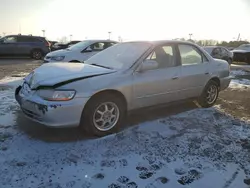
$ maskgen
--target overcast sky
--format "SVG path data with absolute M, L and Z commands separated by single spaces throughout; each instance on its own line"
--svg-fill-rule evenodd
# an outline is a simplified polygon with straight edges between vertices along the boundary
M 42 29 L 46 29 L 46 37 L 51 40 L 55 40 L 64 36 L 68 37 L 71 33 L 74 40 L 89 38 L 108 38 L 108 32 L 112 30 L 112 39 L 117 40 L 119 35 L 126 40 L 151 40 L 181 38 L 189 38 L 189 33 L 193 33 L 193 38 L 198 39 L 233 40 L 240 32 L 242 39 L 250 39 L 250 0 L 0 0 L 0 36 L 4 32 L 8 34 L 16 34 L 20 32 L 24 34 L 42 35 Z

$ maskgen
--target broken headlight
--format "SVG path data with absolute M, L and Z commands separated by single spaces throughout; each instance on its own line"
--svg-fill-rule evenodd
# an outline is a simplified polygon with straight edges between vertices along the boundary
M 76 91 L 72 90 L 38 90 L 38 95 L 42 98 L 49 101 L 67 101 L 72 99 L 73 98 L 74 98 Z

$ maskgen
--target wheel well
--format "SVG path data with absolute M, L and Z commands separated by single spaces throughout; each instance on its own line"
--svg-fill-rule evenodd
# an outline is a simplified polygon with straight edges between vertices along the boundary
M 44 55 L 44 52 L 42 50 L 38 48 L 35 48 L 31 50 L 31 55 L 33 52 L 34 51 L 36 50 L 39 51 Z
M 218 85 L 219 86 L 220 86 L 220 82 L 219 78 L 215 77 L 211 78 L 213 79 L 209 79 L 217 83 Z
M 68 62 L 75 62 L 80 63 L 80 61 L 76 60 L 72 60 Z
M 120 99 L 121 99 L 124 105 L 125 109 L 127 109 L 127 101 L 125 97 L 120 91 L 114 90 L 103 90 L 105 91 L 101 91 L 99 92 L 94 94 L 87 102 L 85 106 L 86 106 L 93 100 L 97 97 L 99 97 L 103 95 L 112 95 L 119 98 Z M 85 107 L 84 109 L 86 109 Z

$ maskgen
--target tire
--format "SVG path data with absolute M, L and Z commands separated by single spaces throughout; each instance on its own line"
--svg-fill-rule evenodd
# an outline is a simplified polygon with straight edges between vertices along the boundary
M 232 59 L 230 57 L 227 61 L 230 66 L 232 63 Z
M 219 87 L 218 83 L 212 80 L 210 80 L 205 87 L 201 95 L 198 100 L 199 105 L 205 108 L 208 108 L 212 106 L 216 103 L 219 93 Z M 208 95 L 209 90 L 211 94 L 212 90 L 215 90 L 214 96 L 210 96 L 210 99 Z
M 104 95 L 100 95 L 95 97 L 88 102 L 86 107 L 82 114 L 81 123 L 81 128 L 82 128 L 90 134 L 92 135 L 99 136 L 103 136 L 118 132 L 122 124 L 123 124 L 126 112 L 125 104 L 121 98 L 113 94 L 108 94 L 108 93 Z M 108 127 L 108 126 L 102 128 L 101 125 L 103 125 L 105 119 L 105 121 L 110 121 L 114 122 L 113 124 Z M 104 112 L 106 107 L 107 106 L 109 112 Z M 116 115 L 113 114 L 118 114 L 118 116 L 116 117 L 111 117 Z M 115 109 L 112 111 L 113 107 Z M 95 120 L 97 121 L 99 122 L 95 122 Z M 108 123 L 104 125 L 108 125 Z M 103 114 L 99 113 L 102 112 Z
M 33 59 L 38 60 L 42 59 L 43 55 L 42 51 L 38 49 L 34 49 L 33 51 L 32 49 L 31 56 Z

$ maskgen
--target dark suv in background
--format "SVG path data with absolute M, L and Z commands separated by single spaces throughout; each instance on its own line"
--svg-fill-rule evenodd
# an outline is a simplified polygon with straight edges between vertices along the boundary
M 50 43 L 43 37 L 27 35 L 9 35 L 2 38 L 0 38 L 0 56 L 28 56 L 34 59 L 38 60 L 43 58 L 46 54 L 50 52 Z

